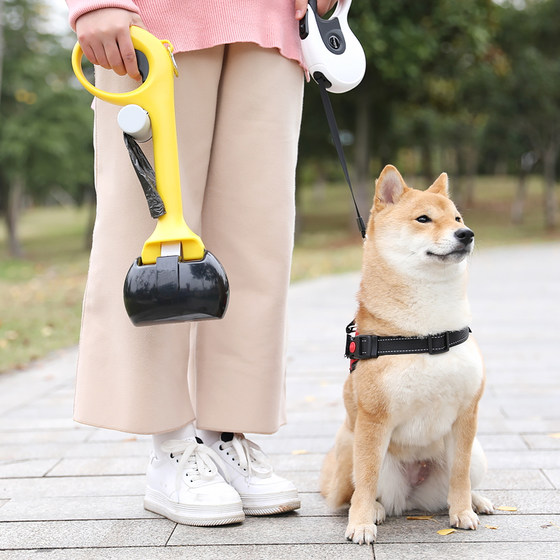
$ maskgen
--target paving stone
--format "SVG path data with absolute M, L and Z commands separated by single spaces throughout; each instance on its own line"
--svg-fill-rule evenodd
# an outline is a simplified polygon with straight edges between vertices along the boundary
M 560 468 L 556 469 L 547 469 L 543 471 L 545 475 L 557 489 L 560 489 Z
M 0 430 L 3 432 L 14 432 L 36 430 L 78 429 L 83 430 L 94 431 L 94 428 L 76 423 L 71 417 L 55 418 L 11 418 L 0 416 Z
M 152 518 L 159 518 L 159 515 L 143 510 L 143 496 L 112 496 L 108 497 L 96 496 L 90 496 L 86 498 L 80 497 L 32 497 L 21 499 L 13 499 L 0 510 L 0 521 L 49 521 L 82 520 L 127 519 Z
M 77 477 L 59 478 L 55 477 L 8 479 L 0 480 L 0 499 L 7 498 L 58 497 L 75 497 L 80 496 L 84 497 L 99 496 L 139 496 L 145 493 L 145 476 L 102 476 L 100 477 Z
M 148 459 L 151 448 L 151 443 L 147 440 L 140 440 L 132 438 L 128 441 L 108 442 L 89 442 L 72 446 L 65 455 L 67 457 L 91 457 L 95 458 L 106 457 L 126 457 L 141 456 Z
M 553 434 L 525 434 L 522 436 L 524 440 L 527 444 L 530 449 L 560 449 L 560 431 Z
M 560 542 L 560 532 L 552 524 L 560 525 L 560 515 L 517 515 L 498 513 L 497 514 L 480 516 L 480 526 L 476 531 L 458 530 L 454 533 L 445 536 L 439 535 L 437 531 L 449 527 L 449 518 L 445 516 L 436 516 L 435 520 L 421 521 L 408 520 L 404 517 L 396 518 L 390 518 L 378 528 L 377 543 L 418 543 L 493 542 Z
M 169 540 L 169 545 L 188 545 L 272 544 L 318 544 L 345 543 L 344 532 L 347 520 L 337 517 L 300 517 L 295 513 L 271 517 L 249 517 L 240 525 L 220 527 L 220 530 L 205 531 L 198 528 L 179 524 Z
M 305 450 L 308 453 L 321 453 L 326 454 L 333 445 L 334 438 L 330 436 L 309 438 L 305 437 L 279 438 L 270 439 L 268 436 L 252 436 L 250 439 L 262 447 L 265 452 L 270 456 L 278 454 L 297 454 Z
M 324 454 L 306 453 L 308 454 L 295 455 L 289 454 L 281 454 L 272 456 L 271 461 L 275 469 L 285 471 L 294 470 L 319 472 L 324 458 Z
M 540 469 L 490 469 L 486 474 L 479 489 L 504 489 L 508 490 L 523 489 L 537 490 L 550 489 L 555 487 Z
M 119 457 L 97 458 L 66 458 L 59 461 L 54 468 L 48 472 L 47 476 L 51 477 L 78 476 L 93 476 L 97 475 L 101 476 L 122 475 L 143 475 L 146 471 L 148 460 L 146 456 L 140 456 L 136 457 Z
M 0 445 L 10 444 L 31 445 L 45 443 L 78 443 L 86 441 L 92 434 L 91 432 L 77 429 L 49 430 L 39 430 L 35 429 L 33 430 L 10 432 L 0 432 Z
M 21 460 L 46 459 L 61 458 L 75 445 L 71 443 L 56 443 L 35 444 L 31 445 L 20 444 L 0 445 L 0 461 L 4 462 L 8 461 Z
M 7 418 L 20 419 L 41 417 L 39 418 L 56 418 L 71 417 L 73 413 L 73 403 L 69 400 L 65 400 L 64 402 L 47 404 L 42 405 L 35 402 L 31 404 L 12 409 L 3 414 Z
M 490 418 L 486 418 L 479 416 L 478 434 L 489 433 L 522 433 L 520 432 L 547 433 L 560 432 L 560 422 L 557 420 L 536 418 L 514 419 L 506 419 L 505 416 Z
M 40 560 L 44 558 L 51 560 L 202 560 L 262 560 L 266 558 L 277 560 L 373 560 L 372 547 L 368 546 L 356 547 L 344 542 L 344 544 L 308 544 L 268 545 L 182 546 L 83 549 L 59 550 L 53 549 L 46 551 L 33 551 L 33 558 Z M 0 560 L 29 560 L 30 551 L 0 551 Z
M 280 428 L 280 430 L 273 436 L 261 436 L 253 434 L 249 434 L 246 436 L 253 440 L 256 437 L 262 437 L 262 444 L 266 445 L 267 453 L 270 451 L 273 452 L 273 443 L 269 450 L 268 437 L 272 443 L 276 438 L 309 437 L 331 437 L 333 438 L 341 424 L 341 420 L 336 419 L 322 422 L 314 421 L 302 422 L 304 421 L 295 422 L 293 414 L 288 416 L 288 423 Z
M 518 508 L 516 514 L 541 514 L 556 513 L 560 512 L 560 493 L 556 490 L 486 490 L 483 495 L 490 499 L 495 506 L 509 506 Z
M 296 470 L 288 471 L 282 471 L 276 470 L 275 472 L 279 475 L 293 482 L 299 492 L 319 492 L 319 473 L 314 471 L 300 471 Z M 552 483 L 548 485 L 552 488 Z
M 7 461 L 0 462 L 0 479 L 5 478 L 41 477 L 44 476 L 52 470 L 60 461 L 61 460 L 57 458 L 50 459 L 30 459 Z
M 425 558 L 447 560 L 491 560 L 502 559 L 506 560 L 532 558 L 540 560 L 557 560 L 560 556 L 560 543 L 548 542 L 519 542 L 511 543 L 503 542 L 481 543 L 477 542 L 461 543 L 430 543 L 429 547 L 424 543 L 390 544 L 382 543 L 374 545 L 375 555 L 375 560 L 417 560 Z M 455 533 L 449 536 L 454 537 Z
M 133 434 L 114 430 L 104 429 L 96 429 L 95 431 L 88 440 L 88 442 L 102 443 L 118 442 L 122 442 L 126 443 L 131 442 L 140 442 L 147 446 L 151 445 L 151 436 Z
M 502 399 L 501 405 L 501 409 L 508 418 L 522 418 L 526 417 L 530 418 L 555 419 L 560 420 L 560 407 L 558 407 L 558 398 L 557 394 L 553 396 L 537 398 L 531 401 L 522 397 L 516 398 L 509 397 Z
M 557 468 L 560 464 L 560 450 L 540 451 L 542 450 L 520 451 L 496 451 L 490 450 L 486 452 L 489 468 L 496 469 L 509 469 L 513 468 L 530 469 L 552 469 Z
M 337 517 L 346 518 L 348 513 L 348 506 L 344 506 L 337 510 L 333 510 L 329 507 L 324 499 L 319 492 L 300 492 L 301 507 L 296 513 L 301 517 Z
M 13 522 L 3 524 L 0 534 L 0 549 L 25 549 L 29 550 L 38 549 L 96 547 L 157 546 L 165 546 L 176 524 L 166 519 L 134 520 L 67 521 L 53 522 L 44 521 L 36 522 Z
M 522 437 L 516 434 L 479 434 L 478 438 L 484 450 L 514 450 L 518 449 L 523 450 L 527 450 L 528 446 Z

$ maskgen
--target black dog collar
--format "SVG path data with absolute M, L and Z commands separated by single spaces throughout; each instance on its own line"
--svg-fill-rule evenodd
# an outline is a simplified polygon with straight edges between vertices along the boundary
M 355 368 L 356 360 L 376 358 L 382 355 L 425 353 L 436 354 L 447 352 L 451 347 L 461 344 L 467 340 L 471 331 L 469 327 L 456 331 L 447 331 L 425 337 L 415 337 L 360 335 L 356 331 L 355 321 L 352 321 L 346 328 L 346 347 L 345 356 L 351 359 L 351 372 Z

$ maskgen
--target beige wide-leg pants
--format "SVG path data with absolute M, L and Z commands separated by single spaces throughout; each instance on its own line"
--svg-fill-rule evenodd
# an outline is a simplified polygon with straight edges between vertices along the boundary
M 134 433 L 151 434 L 174 430 L 196 419 L 198 427 L 218 431 L 273 433 L 285 422 L 285 309 L 293 240 L 295 171 L 302 102 L 303 80 L 301 68 L 272 49 L 264 49 L 254 44 L 242 43 L 176 55 L 180 76 L 175 81 L 176 115 L 184 213 L 187 222 L 225 267 L 230 283 L 230 303 L 224 320 L 134 328 L 124 309 L 122 292 L 125 275 L 155 226 L 126 151 L 116 120 L 120 107 L 95 100 L 95 124 L 97 212 L 83 314 L 76 387 L 75 420 L 82 423 Z M 96 86 L 108 91 L 127 91 L 136 87 L 133 81 L 102 69 L 97 74 Z M 151 142 L 141 147 L 151 157 Z

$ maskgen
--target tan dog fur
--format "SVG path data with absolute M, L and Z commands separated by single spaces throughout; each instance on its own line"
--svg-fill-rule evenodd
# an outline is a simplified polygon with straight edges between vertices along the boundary
M 482 359 L 472 334 L 467 341 L 442 354 L 389 355 L 360 361 L 344 385 L 344 400 L 347 416 L 336 437 L 334 448 L 326 456 L 321 475 L 321 491 L 333 509 L 351 502 L 346 537 L 357 543 L 371 543 L 376 539 L 377 525 L 388 515 L 399 515 L 414 508 L 437 513 L 448 505 L 451 526 L 475 530 L 479 522 L 475 512 L 491 513 L 494 506 L 486 499 L 470 491 L 472 486 L 479 484 L 486 470 L 485 456 L 476 438 L 478 404 L 482 394 L 485 380 Z M 386 166 L 378 179 L 365 242 L 356 321 L 358 333 L 382 336 L 421 336 L 462 329 L 470 323 L 470 312 L 466 294 L 467 258 L 473 246 L 461 247 L 454 233 L 465 226 L 461 216 L 448 196 L 447 175 L 443 173 L 427 191 L 409 189 L 394 166 Z M 431 220 L 423 224 L 416 219 L 425 215 Z

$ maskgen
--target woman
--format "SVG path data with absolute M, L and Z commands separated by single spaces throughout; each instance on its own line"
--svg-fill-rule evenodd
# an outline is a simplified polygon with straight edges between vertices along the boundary
M 131 325 L 122 302 L 122 284 L 127 271 L 154 227 L 116 124 L 119 108 L 95 99 L 95 133 L 97 213 L 84 306 L 76 389 L 75 420 L 90 425 L 153 436 L 153 449 L 148 468 L 145 507 L 177 522 L 195 525 L 219 525 L 242 521 L 245 514 L 260 515 L 290 511 L 301 506 L 294 484 L 274 474 L 265 454 L 242 433 L 274 433 L 285 421 L 284 405 L 286 300 L 293 242 L 295 171 L 304 79 L 297 21 L 304 16 L 308 0 L 118 0 L 114 1 L 68 0 L 71 24 L 87 58 L 96 66 L 96 86 L 109 92 L 135 89 L 139 75 L 129 29 L 134 24 L 173 44 L 179 73 L 175 88 L 180 170 L 186 221 L 224 265 L 230 284 L 230 303 L 224 320 L 137 328 Z M 318 0 L 319 13 L 325 13 L 335 1 Z

